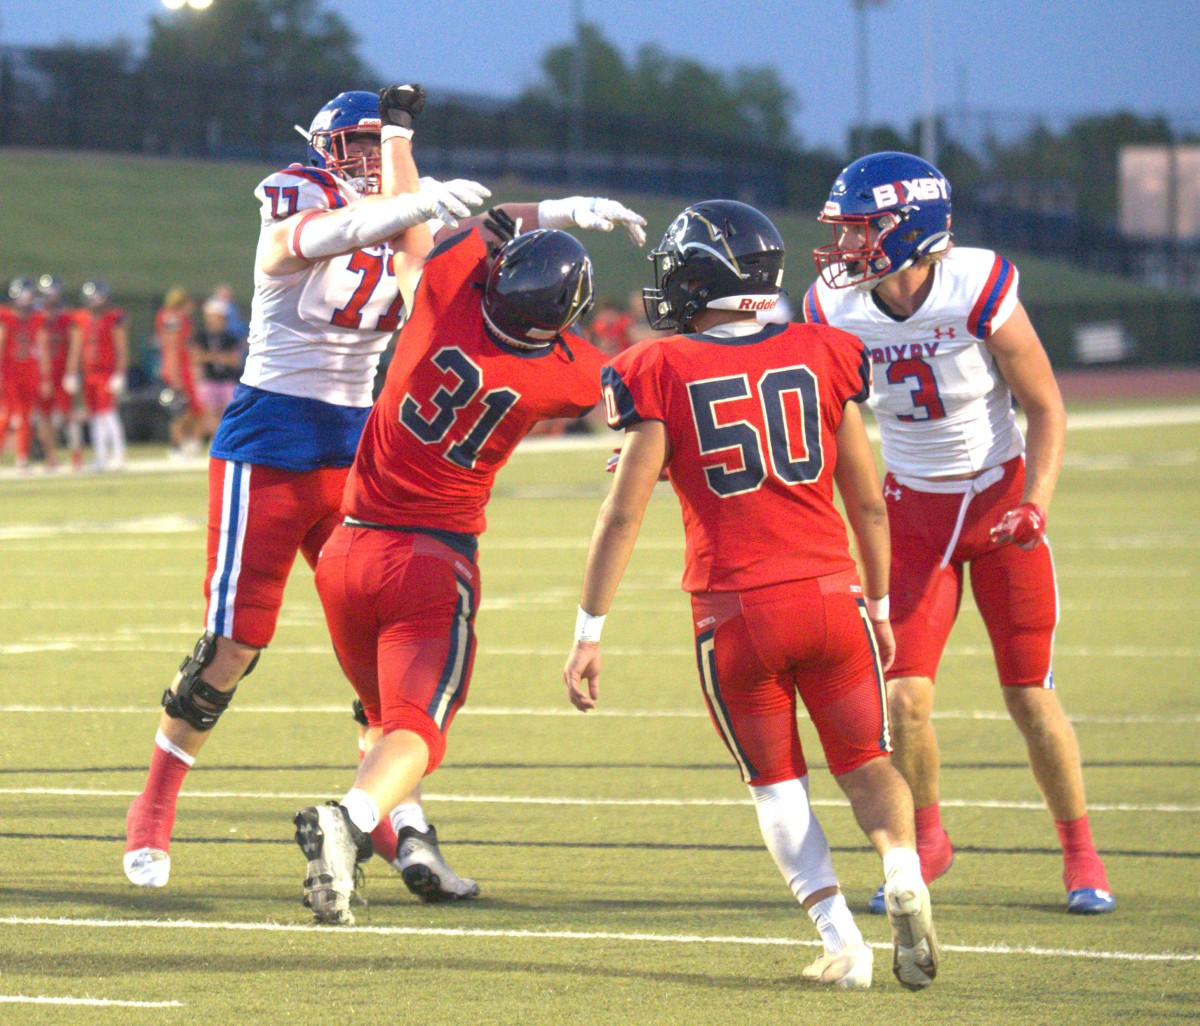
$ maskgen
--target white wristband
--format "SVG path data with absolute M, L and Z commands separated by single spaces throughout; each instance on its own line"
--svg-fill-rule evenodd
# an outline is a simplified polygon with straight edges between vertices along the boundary
M 381 144 L 392 138 L 401 138 L 411 140 L 414 134 L 412 129 L 394 125 L 384 125 L 381 130 Z
M 885 595 L 878 599 L 866 598 L 866 603 L 867 613 L 870 620 L 877 622 L 885 621 L 889 619 L 890 613 L 890 595 Z
M 580 642 L 599 643 L 606 615 L 594 616 L 589 614 L 580 607 L 577 614 L 575 634 L 575 640 Z

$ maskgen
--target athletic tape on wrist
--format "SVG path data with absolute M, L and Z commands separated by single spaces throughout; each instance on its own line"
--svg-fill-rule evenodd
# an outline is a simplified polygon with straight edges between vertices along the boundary
M 594 616 L 589 614 L 580 607 L 578 611 L 575 633 L 575 640 L 582 642 L 599 643 L 606 615 Z
M 866 598 L 866 604 L 868 616 L 872 621 L 883 621 L 889 619 L 890 613 L 890 595 L 885 595 L 878 599 Z
M 414 134 L 412 129 L 394 125 L 384 125 L 381 130 L 381 144 L 392 138 L 401 138 L 411 140 Z

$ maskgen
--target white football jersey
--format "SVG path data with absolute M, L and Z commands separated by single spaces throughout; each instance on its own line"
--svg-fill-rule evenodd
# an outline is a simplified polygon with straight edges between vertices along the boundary
M 1017 269 L 1007 260 L 985 249 L 955 247 L 935 266 L 932 290 L 918 311 L 900 321 L 880 308 L 870 292 L 853 289 L 830 289 L 820 279 L 810 287 L 803 302 L 806 321 L 826 323 L 860 337 L 869 352 L 873 363 L 870 405 L 880 426 L 884 464 L 892 473 L 922 477 L 939 477 L 975 473 L 1002 463 L 1024 451 L 1024 440 L 1016 423 L 1011 394 L 983 342 L 1010 317 L 1018 302 Z
M 249 334 L 249 350 L 241 382 L 266 391 L 317 400 L 341 406 L 370 407 L 377 366 L 390 338 L 404 320 L 404 310 L 394 273 L 390 246 L 385 243 L 315 263 L 294 275 L 272 276 L 256 271 Z M 342 208 L 359 196 L 345 181 L 325 170 L 296 164 L 265 178 L 254 191 L 260 203 L 263 234 L 274 223 L 302 211 Z

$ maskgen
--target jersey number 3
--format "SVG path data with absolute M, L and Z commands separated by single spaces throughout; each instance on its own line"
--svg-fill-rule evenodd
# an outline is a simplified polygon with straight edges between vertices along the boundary
M 460 440 L 448 446 L 442 454 L 449 461 L 467 469 L 473 468 L 481 449 L 506 414 L 521 396 L 507 387 L 483 391 L 483 371 L 460 348 L 446 347 L 433 354 L 432 363 L 447 374 L 447 382 L 439 386 L 423 405 L 410 394 L 404 397 L 399 410 L 399 421 L 421 441 L 430 445 L 440 445 L 456 424 L 463 422 L 465 431 Z M 422 411 L 422 406 L 433 414 L 427 417 Z M 476 399 L 483 410 L 474 409 Z
M 903 384 L 915 381 L 915 386 L 910 390 L 913 406 L 924 414 L 908 414 L 898 415 L 898 419 L 904 421 L 920 421 L 941 419 L 946 416 L 945 408 L 940 396 L 937 382 L 932 367 L 921 359 L 906 359 L 896 361 L 887 367 L 887 379 L 890 384 Z
M 817 481 L 823 468 L 818 383 L 812 371 L 803 365 L 769 371 L 759 380 L 757 392 L 766 430 L 766 445 L 758 427 L 744 419 L 719 424 L 716 409 L 721 403 L 750 398 L 752 394 L 747 376 L 741 375 L 698 381 L 687 385 L 701 455 L 705 455 L 737 449 L 736 461 L 732 455 L 723 458 L 724 466 L 707 466 L 704 471 L 710 491 L 723 498 L 758 490 L 766 479 L 768 458 L 772 474 L 787 485 L 802 485 Z M 740 469 L 731 469 L 735 462 L 740 463 Z

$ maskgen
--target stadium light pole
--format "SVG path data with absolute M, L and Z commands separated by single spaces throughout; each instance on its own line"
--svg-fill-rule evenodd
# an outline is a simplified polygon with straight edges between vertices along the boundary
M 571 72 L 571 93 L 570 97 L 571 117 L 570 139 L 572 152 L 577 155 L 581 155 L 584 147 L 584 119 L 586 72 L 586 59 L 582 0 L 572 0 L 572 12 L 575 35 L 575 44 Z
M 852 0 L 856 15 L 857 67 L 857 114 L 855 127 L 851 130 L 850 147 L 853 157 L 860 156 L 866 146 L 869 127 L 869 77 L 868 24 L 867 13 L 870 8 L 879 8 L 886 5 L 887 0 Z

